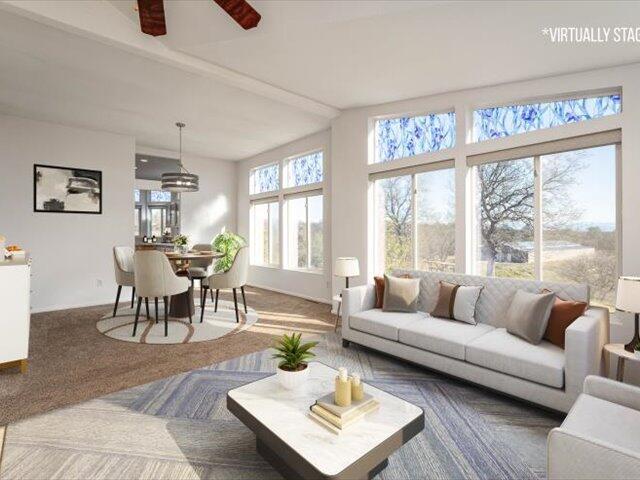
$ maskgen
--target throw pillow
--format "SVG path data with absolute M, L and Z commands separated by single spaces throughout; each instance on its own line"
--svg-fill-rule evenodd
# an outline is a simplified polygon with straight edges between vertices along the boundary
M 515 294 L 510 305 L 506 315 L 506 324 L 508 332 L 521 338 L 533 344 L 539 344 L 542 339 L 548 323 L 549 318 L 555 297 L 555 293 L 530 293 L 519 289 Z
M 430 314 L 435 317 L 446 318 L 461 321 L 475 325 L 477 323 L 475 319 L 475 308 L 483 286 L 466 286 L 440 281 L 439 293 L 435 308 Z
M 543 337 L 546 340 L 564 349 L 565 347 L 565 333 L 567 328 L 578 318 L 583 315 L 588 305 L 586 302 L 570 301 L 561 299 L 556 296 L 549 318 L 548 324 Z M 550 292 L 545 289 L 543 293 Z
M 375 308 L 382 308 L 383 306 L 384 293 L 385 289 L 385 284 L 384 277 L 375 276 L 374 278 L 376 297 Z
M 385 284 L 383 306 L 383 311 L 394 312 L 406 312 L 413 313 L 417 312 L 417 303 L 418 301 L 420 278 L 399 278 L 385 275 Z

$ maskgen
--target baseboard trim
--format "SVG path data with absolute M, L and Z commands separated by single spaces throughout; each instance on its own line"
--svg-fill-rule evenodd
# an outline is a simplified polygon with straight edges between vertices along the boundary
M 115 295 L 114 298 L 109 300 L 95 301 L 76 304 L 58 305 L 49 306 L 45 307 L 31 308 L 31 314 L 42 313 L 64 310 L 81 308 L 99 306 L 113 304 L 115 299 Z M 121 298 L 121 305 L 128 302 L 122 302 Z M 130 299 L 126 300 L 130 302 Z
M 274 288 L 273 287 L 261 285 L 253 283 L 248 283 L 247 286 L 249 286 L 278 293 L 284 294 L 312 301 L 317 303 L 321 303 L 331 305 L 333 300 L 313 297 L 293 292 Z

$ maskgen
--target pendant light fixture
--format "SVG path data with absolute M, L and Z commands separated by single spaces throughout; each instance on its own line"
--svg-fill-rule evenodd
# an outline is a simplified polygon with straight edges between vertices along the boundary
M 179 171 L 175 173 L 163 173 L 161 177 L 161 186 L 162 190 L 174 192 L 197 192 L 199 189 L 199 176 L 192 174 L 182 165 L 182 130 L 186 125 L 181 122 L 175 124 L 179 129 L 179 159 L 178 163 L 179 167 Z

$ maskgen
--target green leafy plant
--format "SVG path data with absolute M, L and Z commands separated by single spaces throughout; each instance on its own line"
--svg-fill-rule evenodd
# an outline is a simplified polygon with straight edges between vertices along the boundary
M 280 359 L 279 368 L 288 371 L 300 371 L 307 367 L 306 361 L 316 355 L 310 350 L 316 346 L 319 342 L 313 342 L 301 343 L 301 333 L 294 333 L 290 335 L 285 334 L 278 340 L 277 344 L 273 347 L 277 353 L 273 354 L 273 358 Z
M 216 272 L 224 272 L 230 270 L 238 250 L 246 245 L 245 239 L 241 236 L 232 232 L 224 232 L 217 235 L 212 242 L 212 249 L 223 254 L 223 256 L 216 263 L 214 268 Z
M 634 350 L 639 351 L 640 351 L 640 342 L 637 342 L 634 347 Z
M 172 243 L 177 246 L 186 246 L 188 243 L 188 237 L 185 235 L 180 234 L 173 238 Z

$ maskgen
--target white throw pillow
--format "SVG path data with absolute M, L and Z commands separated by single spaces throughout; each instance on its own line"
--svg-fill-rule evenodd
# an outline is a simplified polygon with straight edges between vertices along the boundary
M 455 320 L 475 325 L 476 324 L 475 315 L 476 305 L 483 287 L 481 286 L 465 286 L 461 285 L 457 290 L 455 296 L 455 300 L 453 310 L 453 316 Z

